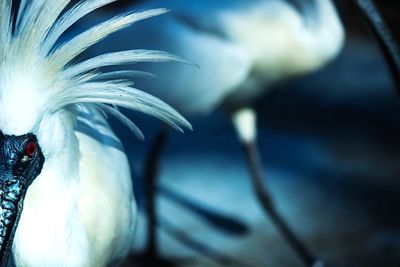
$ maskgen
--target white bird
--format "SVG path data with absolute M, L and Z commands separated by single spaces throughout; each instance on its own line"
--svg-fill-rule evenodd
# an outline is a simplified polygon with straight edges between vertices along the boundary
M 152 86 L 146 89 L 165 97 L 181 111 L 188 115 L 208 114 L 222 105 L 226 105 L 233 108 L 249 105 L 253 100 L 278 81 L 317 70 L 337 56 L 343 46 L 344 32 L 336 11 L 330 0 L 313 0 L 309 1 L 297 0 L 197 0 L 191 1 L 179 0 L 148 1 L 141 5 L 125 8 L 128 10 L 159 7 L 166 7 L 172 11 L 167 14 L 159 17 L 148 23 L 143 23 L 118 34 L 117 42 L 109 42 L 99 49 L 127 48 L 131 46 L 146 47 L 171 52 L 191 61 L 199 66 L 199 70 L 176 64 L 159 64 L 147 67 L 158 77 L 147 82 Z M 100 13 L 93 16 L 95 20 L 109 15 Z M 135 38 L 133 34 L 140 34 L 141 38 Z M 157 85 L 163 85 L 162 90 Z M 292 2 L 299 3 L 295 6 Z
M 165 7 L 172 11 L 167 14 L 159 17 L 148 23 L 142 23 L 119 34 L 116 42 L 108 42 L 108 49 L 125 48 L 132 45 L 165 51 L 178 55 L 198 65 L 199 70 L 176 64 L 161 64 L 142 67 L 156 75 L 156 79 L 146 80 L 146 90 L 165 99 L 185 115 L 191 116 L 208 114 L 219 108 L 229 112 L 238 134 L 248 156 L 255 190 L 261 201 L 286 236 L 295 247 L 299 245 L 294 236 L 286 231 L 286 227 L 263 190 L 262 174 L 256 148 L 256 114 L 252 107 L 252 102 L 278 82 L 318 70 L 336 57 L 340 52 L 344 42 L 344 30 L 333 3 L 329 0 L 176 0 L 151 0 L 139 5 L 128 7 L 130 9 Z M 313 261 L 308 255 L 303 255 L 304 260 L 308 265 Z M 95 21 L 108 14 L 98 14 L 91 19 Z M 102 50 L 93 49 L 91 53 L 98 53 Z
M 136 206 L 133 195 L 130 170 L 126 154 L 119 148 L 120 143 L 108 125 L 104 113 L 115 115 L 140 136 L 140 130 L 116 108 L 121 107 L 145 113 L 161 119 L 177 129 L 190 126 L 187 121 L 169 106 L 157 98 L 132 87 L 131 83 L 121 78 L 119 73 L 98 71 L 100 67 L 147 61 L 163 61 L 176 59 L 166 53 L 138 50 L 108 53 L 80 62 L 72 61 L 85 50 L 110 34 L 127 27 L 138 21 L 164 13 L 165 9 L 155 9 L 136 13 L 129 12 L 105 21 L 62 43 L 58 43 L 60 36 L 78 20 L 93 11 L 115 0 L 84 0 L 66 10 L 70 0 L 22 0 L 14 21 L 11 0 L 1 0 L 0 5 L 0 197 L 0 265 L 5 267 L 11 247 L 16 266 L 40 267 L 47 266 L 105 266 L 124 257 L 130 249 L 135 226 Z M 97 138 L 77 130 L 85 128 L 96 132 Z

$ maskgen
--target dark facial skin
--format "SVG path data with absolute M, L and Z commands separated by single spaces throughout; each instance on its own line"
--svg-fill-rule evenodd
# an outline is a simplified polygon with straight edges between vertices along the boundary
M 23 201 L 28 188 L 41 171 L 45 160 L 35 135 L 29 134 L 18 136 L 5 135 L 0 132 L 0 206 L 2 210 L 0 212 L 0 267 L 6 266 L 12 245 L 14 236 L 23 207 Z

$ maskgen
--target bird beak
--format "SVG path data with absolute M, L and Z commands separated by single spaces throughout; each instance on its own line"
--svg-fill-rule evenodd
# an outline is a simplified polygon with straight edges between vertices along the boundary
M 7 263 L 13 242 L 14 236 L 23 207 L 23 203 L 27 190 L 29 184 L 24 177 L 15 177 L 11 179 L 1 179 L 2 181 L 0 184 L 0 267 L 7 266 Z
M 18 223 L 22 213 L 24 199 L 28 189 L 34 180 L 38 177 L 42 170 L 45 159 L 35 135 L 31 133 L 19 136 L 11 135 L 5 135 L 0 132 L 0 267 L 7 266 L 7 262 L 9 257 Z

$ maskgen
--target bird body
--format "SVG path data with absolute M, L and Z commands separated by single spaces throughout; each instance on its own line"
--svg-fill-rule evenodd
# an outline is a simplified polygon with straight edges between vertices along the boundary
M 159 17 L 149 23 L 143 23 L 120 34 L 117 43 L 111 42 L 107 45 L 114 48 L 132 45 L 166 51 L 176 54 L 198 65 L 199 69 L 194 70 L 177 64 L 160 64 L 145 68 L 158 76 L 156 79 L 146 82 L 146 87 L 150 92 L 166 99 L 181 111 L 190 115 L 203 114 L 214 110 L 221 105 L 226 105 L 232 108 L 248 105 L 263 92 L 277 82 L 321 68 L 338 54 L 343 44 L 344 32 L 336 11 L 330 0 L 297 1 L 271 0 L 223 0 L 219 1 L 205 0 L 190 1 L 178 0 L 158 1 L 154 0 L 132 8 L 151 8 L 163 6 L 171 10 L 168 14 Z M 131 35 L 137 35 L 142 37 L 134 40 Z
M 107 144 L 99 138 L 95 138 L 75 131 L 73 118 L 68 114 L 61 114 L 56 118 L 52 117 L 51 129 L 45 129 L 44 134 L 55 137 L 51 142 L 59 145 L 61 149 L 57 148 L 44 166 L 42 172 L 28 192 L 25 200 L 24 209 L 16 233 L 14 242 L 15 260 L 17 266 L 106 266 L 110 259 L 116 260 L 127 254 L 133 239 L 136 209 L 128 162 L 124 152 Z M 92 128 L 102 132 L 106 137 L 118 140 L 104 120 L 102 125 L 91 125 Z
M 92 11 L 115 0 L 98 0 L 82 1 L 65 11 L 71 0 L 22 0 L 14 24 L 11 14 L 12 0 L 2 0 L 0 6 L 0 111 L 0 265 L 5 267 L 11 247 L 16 265 L 29 267 L 58 266 L 74 267 L 83 266 L 105 266 L 124 257 L 131 248 L 136 215 L 136 209 L 128 160 L 118 139 L 104 118 L 106 113 L 116 116 L 141 138 L 141 131 L 118 110 L 118 106 L 146 113 L 164 120 L 178 130 L 181 126 L 190 127 L 187 121 L 169 106 L 160 100 L 132 87 L 132 83 L 116 73 L 98 70 L 105 66 L 129 64 L 137 62 L 174 60 L 173 56 L 160 52 L 140 50 L 132 50 L 105 54 L 79 62 L 73 60 L 85 50 L 107 36 L 140 20 L 164 13 L 165 9 L 149 10 L 136 13 L 129 12 L 98 24 L 65 42 L 58 42 L 61 35 L 75 22 Z
M 147 23 L 141 23 L 120 33 L 115 42 L 110 40 L 106 45 L 89 50 L 90 55 L 95 55 L 107 49 L 125 49 L 130 45 L 169 52 L 180 56 L 198 65 L 198 69 L 178 64 L 169 63 L 143 66 L 140 70 L 149 71 L 157 76 L 153 79 L 146 79 L 143 84 L 147 91 L 164 99 L 186 115 L 190 116 L 207 114 L 219 108 L 228 111 L 245 152 L 255 195 L 263 209 L 289 244 L 306 266 L 318 266 L 322 264 L 304 245 L 278 212 L 273 200 L 265 186 L 262 166 L 256 143 L 257 136 L 256 113 L 251 107 L 254 100 L 279 82 L 320 69 L 337 56 L 343 46 L 344 38 L 344 30 L 334 6 L 330 0 L 168 0 L 150 0 L 127 9 L 143 9 L 161 7 L 166 7 L 171 11 Z M 145 173 L 147 182 L 147 191 L 151 192 L 149 198 L 155 198 L 156 175 L 153 170 L 161 150 L 160 146 L 165 142 L 165 134 L 161 132 L 154 143 L 154 147 L 151 151 Z M 150 255 L 150 260 L 156 257 L 156 223 L 155 206 L 150 206 L 147 213 L 149 221 L 148 247 L 145 255 Z M 99 13 L 90 18 L 95 24 L 109 14 Z M 148 203 L 154 203 L 154 199 L 150 199 Z

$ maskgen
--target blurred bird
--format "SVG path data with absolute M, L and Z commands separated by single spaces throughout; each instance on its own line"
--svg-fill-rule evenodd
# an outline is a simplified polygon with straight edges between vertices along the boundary
M 140 137 L 140 130 L 116 108 L 121 107 L 138 111 L 157 117 L 177 129 L 190 126 L 187 121 L 168 105 L 156 98 L 135 88 L 121 77 L 120 73 L 99 71 L 100 67 L 147 61 L 163 61 L 177 59 L 165 53 L 140 50 L 107 53 L 81 62 L 73 61 L 83 51 L 112 33 L 127 27 L 138 21 L 164 13 L 165 9 L 155 9 L 136 13 L 129 12 L 105 21 L 62 43 L 58 42 L 60 36 L 78 20 L 93 11 L 115 0 L 84 0 L 66 9 L 71 0 L 21 0 L 18 8 L 14 6 L 11 0 L 1 0 L 0 5 L 0 200 L 0 266 L 6 266 L 11 247 L 16 266 L 105 266 L 124 257 L 130 249 L 134 232 L 136 212 L 129 165 L 118 139 L 109 127 L 105 118 L 106 113 L 112 114 L 123 122 Z M 88 135 L 78 130 L 86 128 L 96 134 Z M 13 17 L 13 10 L 19 10 Z
M 150 23 L 143 23 L 120 34 L 117 42 L 110 42 L 100 49 L 125 48 L 133 44 L 139 47 L 161 50 L 176 54 L 198 65 L 200 69 L 194 69 L 180 64 L 161 64 L 142 68 L 155 74 L 157 78 L 147 81 L 147 87 L 153 94 L 161 96 L 172 104 L 187 116 L 208 114 L 219 108 L 229 113 L 247 156 L 255 192 L 263 206 L 286 238 L 301 257 L 306 265 L 312 266 L 316 261 L 291 231 L 277 212 L 265 187 L 256 144 L 256 115 L 251 103 L 278 82 L 318 70 L 336 57 L 340 52 L 344 42 L 344 30 L 334 6 L 330 0 L 190 0 L 158 0 L 145 2 L 140 5 L 128 7 L 128 9 L 143 9 L 161 7 L 169 8 L 171 12 L 155 19 Z M 154 172 L 156 155 L 151 155 L 147 169 L 149 186 L 154 185 Z M 150 222 L 155 225 L 154 213 L 150 212 Z M 98 14 L 94 21 L 108 15 Z M 152 200 L 150 197 L 150 210 L 154 209 Z M 159 153 L 161 149 L 153 149 L 154 153 Z M 164 136 L 160 133 L 159 138 L 165 140 Z M 91 53 L 100 53 L 94 49 Z

